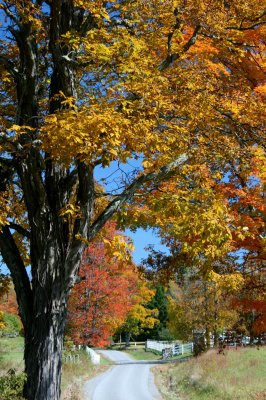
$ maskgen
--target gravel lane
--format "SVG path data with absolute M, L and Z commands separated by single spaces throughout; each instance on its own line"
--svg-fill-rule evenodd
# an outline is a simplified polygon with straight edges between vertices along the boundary
M 160 400 L 161 398 L 155 385 L 153 375 L 150 370 L 151 365 L 139 364 L 128 364 L 126 365 L 120 365 L 111 367 L 108 371 L 87 382 L 84 389 L 85 400 Z M 128 355 L 122 352 L 109 350 L 105 351 L 98 351 L 106 357 L 113 361 L 120 362 L 133 360 Z

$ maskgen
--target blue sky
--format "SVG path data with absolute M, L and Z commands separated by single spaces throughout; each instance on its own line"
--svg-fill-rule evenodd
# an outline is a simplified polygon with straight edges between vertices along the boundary
M 127 236 L 131 237 L 134 244 L 135 250 L 133 254 L 133 258 L 136 264 L 140 264 L 142 259 L 146 258 L 148 253 L 145 249 L 148 245 L 153 245 L 156 250 L 167 251 L 167 247 L 161 244 L 160 243 L 160 238 L 157 236 L 155 234 L 152 230 L 146 230 L 146 231 L 140 228 L 135 232 L 131 232 L 130 230 L 126 230 L 126 232 L 125 232 Z
M 128 164 L 120 164 L 116 162 L 112 162 L 109 166 L 104 168 L 100 167 L 96 168 L 95 175 L 96 179 L 105 187 L 107 192 L 117 193 L 121 192 L 121 188 L 125 182 L 132 179 L 133 175 L 138 171 L 142 170 L 141 161 L 141 157 L 137 160 L 128 160 Z M 140 228 L 133 232 L 127 229 L 125 232 L 126 235 L 132 238 L 135 249 L 133 256 L 135 263 L 140 264 L 142 259 L 146 258 L 148 253 L 145 249 L 148 245 L 153 245 L 156 250 L 167 251 L 166 246 L 160 244 L 160 239 L 152 229 L 145 230 Z

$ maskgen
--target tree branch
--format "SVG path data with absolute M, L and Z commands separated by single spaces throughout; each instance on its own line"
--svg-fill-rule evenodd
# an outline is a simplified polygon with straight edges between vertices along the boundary
M 201 25 L 197 25 L 192 35 L 185 45 L 183 46 L 182 50 L 178 53 L 169 54 L 166 58 L 158 67 L 159 71 L 162 71 L 169 67 L 172 63 L 181 57 L 182 55 L 183 54 L 188 51 L 191 46 L 196 42 L 198 35 L 201 29 Z
M 8 227 L 4 226 L 0 235 L 0 248 L 3 260 L 9 269 L 14 283 L 18 302 L 20 315 L 24 326 L 29 326 L 30 324 L 32 313 L 32 292 L 30 282 L 22 259 L 19 251 L 12 235 Z
M 94 210 L 94 200 L 95 196 L 94 189 L 94 185 L 93 168 L 82 162 L 78 162 L 77 168 L 79 185 L 77 195 L 77 203 L 79 207 L 79 212 L 80 216 L 75 220 L 72 236 L 72 240 L 69 245 L 65 265 L 66 284 L 68 288 L 72 287 L 75 282 L 77 268 L 78 268 L 84 251 L 85 243 L 79 239 L 84 237 L 86 241 L 93 212 Z
M 76 219 L 73 231 L 74 236 L 78 234 L 86 237 L 92 215 L 93 210 L 94 198 L 95 197 L 94 188 L 93 169 L 82 162 L 78 162 L 78 176 L 79 184 L 78 188 L 77 199 L 80 210 L 80 218 Z
M 92 14 L 90 12 L 90 14 L 86 16 L 79 30 L 79 33 L 83 36 L 85 36 L 89 30 L 93 29 L 94 28 L 98 28 L 98 25 L 96 23 L 94 18 Z
M 26 229 L 22 227 L 22 226 L 12 222 L 9 223 L 9 228 L 13 229 L 18 233 L 25 237 L 30 238 L 30 232 Z
M 233 26 L 225 28 L 228 30 L 236 30 L 241 31 L 252 30 L 257 28 L 261 26 L 262 25 L 266 24 L 266 20 L 264 21 L 263 21 L 255 23 L 252 25 L 245 27 L 239 27 Z
M 254 23 L 253 24 L 249 26 L 245 27 L 242 26 L 243 20 L 241 23 L 239 27 L 235 26 L 230 26 L 225 29 L 230 30 L 237 30 L 242 31 L 255 29 L 264 24 L 266 24 L 266 20 L 260 21 L 259 20 L 265 16 L 266 16 L 266 10 L 265 10 L 256 18 L 248 20 Z
M 166 179 L 174 175 L 176 170 L 188 161 L 188 157 L 185 153 L 176 159 L 160 169 L 160 171 L 144 174 L 137 178 L 119 195 L 112 201 L 109 204 L 93 224 L 90 228 L 88 224 L 90 220 L 90 216 L 86 216 L 83 211 L 82 217 L 85 221 L 76 221 L 77 226 L 75 227 L 71 245 L 68 252 L 65 265 L 65 274 L 68 288 L 71 288 L 75 282 L 76 273 L 85 247 L 89 241 L 93 239 L 99 231 L 105 224 L 125 202 L 132 198 L 136 191 L 142 187 L 146 182 Z M 80 179 L 80 184 L 84 183 L 84 179 Z M 92 196 L 89 201 L 93 200 Z
M 104 225 L 114 214 L 119 208 L 131 198 L 132 198 L 136 191 L 142 187 L 146 183 L 150 181 L 160 181 L 164 179 L 169 178 L 175 174 L 176 170 L 187 162 L 188 158 L 187 154 L 183 154 L 175 160 L 171 162 L 167 165 L 163 167 L 158 171 L 142 175 L 134 180 L 128 188 L 127 188 L 111 202 L 93 224 L 89 232 L 88 236 L 88 240 L 94 238 L 95 236 Z
M 5 57 L 1 55 L 0 56 L 0 63 L 4 66 L 5 66 L 8 72 L 12 75 L 15 80 L 18 80 L 19 78 L 19 74 L 18 70 L 13 62 L 8 59 Z
M 20 24 L 19 20 L 14 13 L 10 10 L 6 4 L 2 4 L 1 7 L 4 11 L 7 16 L 19 26 Z

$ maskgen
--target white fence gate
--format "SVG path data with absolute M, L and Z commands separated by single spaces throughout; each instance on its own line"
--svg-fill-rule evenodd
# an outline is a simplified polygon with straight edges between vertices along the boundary
M 184 344 L 177 342 L 171 342 L 159 341 L 147 340 L 146 345 L 146 349 L 152 349 L 162 353 L 164 349 L 171 349 L 173 355 L 182 355 L 186 353 L 192 353 L 193 351 L 193 343 L 188 343 Z

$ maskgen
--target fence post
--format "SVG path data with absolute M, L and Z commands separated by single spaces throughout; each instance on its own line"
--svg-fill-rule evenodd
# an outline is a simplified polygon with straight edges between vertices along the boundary
M 182 343 L 181 345 L 181 355 L 185 354 L 184 353 L 184 348 Z

